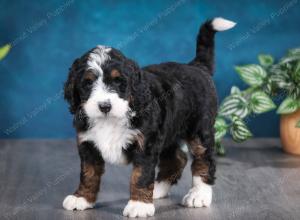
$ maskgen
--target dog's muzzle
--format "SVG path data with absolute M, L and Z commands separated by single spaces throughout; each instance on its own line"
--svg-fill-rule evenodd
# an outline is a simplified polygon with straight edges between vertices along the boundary
M 109 113 L 112 107 L 110 102 L 108 101 L 104 101 L 106 102 L 100 102 L 98 105 L 99 110 L 104 113 L 106 114 Z

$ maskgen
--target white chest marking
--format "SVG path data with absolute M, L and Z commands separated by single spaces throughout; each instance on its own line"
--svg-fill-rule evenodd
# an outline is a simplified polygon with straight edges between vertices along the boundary
M 92 141 L 99 150 L 104 160 L 113 164 L 126 164 L 127 162 L 126 158 L 123 152 L 123 149 L 126 149 L 128 145 L 132 143 L 139 132 L 138 130 L 134 130 L 129 128 L 127 119 L 113 118 L 104 118 L 98 120 L 90 129 L 83 133 L 79 133 L 79 137 L 81 142 L 86 141 Z

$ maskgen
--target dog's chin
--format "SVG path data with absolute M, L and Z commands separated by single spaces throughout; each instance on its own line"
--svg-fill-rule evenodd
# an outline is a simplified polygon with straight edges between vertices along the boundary
M 122 115 L 117 115 L 110 113 L 106 113 L 108 114 L 103 114 L 95 118 L 95 120 L 103 120 L 118 119 L 120 120 L 126 118 L 126 114 Z
M 126 120 L 130 117 L 131 113 L 127 112 L 122 113 L 118 112 L 117 114 L 113 112 L 108 112 L 110 113 L 103 113 L 95 114 L 91 115 L 87 114 L 88 117 L 90 122 L 94 122 L 96 123 L 100 121 L 110 121 L 108 120 L 115 121 L 121 121 L 125 119 Z

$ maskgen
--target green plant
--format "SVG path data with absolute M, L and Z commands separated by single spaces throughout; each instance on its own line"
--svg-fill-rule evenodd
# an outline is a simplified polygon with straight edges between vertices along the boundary
M 0 48 L 0 60 L 1 60 L 7 55 L 11 48 L 11 45 L 9 44 L 8 44 L 4 45 L 4 46 Z
M 300 107 L 300 48 L 289 50 L 288 54 L 281 59 L 276 63 L 274 63 L 274 58 L 270 55 L 262 54 L 258 56 L 259 64 L 253 64 L 234 67 L 240 77 L 249 87 L 242 91 L 234 85 L 231 89 L 230 95 L 225 98 L 221 104 L 218 113 L 215 125 L 215 137 L 217 152 L 220 156 L 225 154 L 225 150 L 221 143 L 222 138 L 227 134 L 231 135 L 234 141 L 241 142 L 246 140 L 252 137 L 252 133 L 247 127 L 245 120 L 251 115 L 264 113 L 272 110 L 277 107 L 271 98 L 284 98 L 284 99 L 277 109 L 277 114 L 289 114 L 297 111 Z M 300 119 L 296 126 L 300 128 Z

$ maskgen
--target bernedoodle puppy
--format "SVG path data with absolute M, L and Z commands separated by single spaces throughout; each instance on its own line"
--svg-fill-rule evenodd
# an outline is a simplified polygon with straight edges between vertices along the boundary
M 68 210 L 85 210 L 94 206 L 99 188 L 101 177 L 103 175 L 105 162 L 113 164 L 125 164 L 132 163 L 133 167 L 130 185 L 130 199 L 123 212 L 123 216 L 136 217 L 142 217 L 153 216 L 155 211 L 153 199 L 166 197 L 172 185 L 176 184 L 187 162 L 187 156 L 181 149 L 181 143 L 186 143 L 193 160 L 191 165 L 192 177 L 192 187 L 182 200 L 183 205 L 189 207 L 209 207 L 212 200 L 212 187 L 215 177 L 215 163 L 213 158 L 214 136 L 214 124 L 217 111 L 217 99 L 216 90 L 212 79 L 214 64 L 214 36 L 217 31 L 222 31 L 232 28 L 236 23 L 222 18 L 215 18 L 206 22 L 201 26 L 197 39 L 196 57 L 190 62 L 186 64 L 170 62 L 147 66 L 142 69 L 133 61 L 124 56 L 120 51 L 111 47 L 98 46 L 74 61 L 64 88 L 64 97 L 68 101 L 70 111 L 74 117 L 73 123 L 77 133 L 77 141 L 81 164 L 80 184 L 74 194 L 67 196 L 63 202 L 63 207 Z M 155 175 L 156 166 L 160 171 Z

